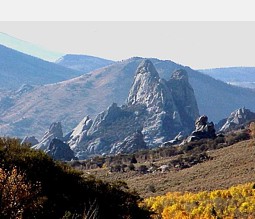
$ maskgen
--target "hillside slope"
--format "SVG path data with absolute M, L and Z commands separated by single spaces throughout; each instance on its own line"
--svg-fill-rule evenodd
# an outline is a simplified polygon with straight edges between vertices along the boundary
M 147 174 L 140 174 L 134 171 L 125 172 L 125 173 L 118 172 L 109 174 L 106 169 L 98 168 L 84 172 L 94 175 L 99 178 L 110 181 L 118 179 L 126 182 L 130 188 L 138 191 L 141 196 L 146 197 L 161 195 L 165 194 L 168 192 L 178 191 L 182 192 L 186 191 L 195 192 L 208 190 L 225 189 L 234 185 L 246 183 L 250 182 L 254 182 L 255 173 L 254 170 L 254 164 L 255 156 L 254 145 L 251 147 L 251 140 L 240 142 L 231 146 L 215 150 L 209 151 L 208 154 L 212 159 L 185 169 L 167 172 L 159 172 Z M 156 160 L 153 164 L 161 165 L 170 161 L 172 158 L 168 158 Z M 145 162 L 147 166 L 150 162 Z
M 80 72 L 60 66 L 56 64 L 49 62 L 43 60 L 17 51 L 4 46 L 0 44 L 0 79 L 1 77 L 0 84 L 1 88 L 8 89 L 18 89 L 21 85 L 25 84 L 36 85 L 42 85 L 62 81 L 76 77 L 80 75 Z

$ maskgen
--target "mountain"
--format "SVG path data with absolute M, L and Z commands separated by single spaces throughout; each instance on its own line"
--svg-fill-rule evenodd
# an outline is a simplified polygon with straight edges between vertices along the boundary
M 94 70 L 114 63 L 113 61 L 105 59 L 92 56 L 84 55 L 83 55 L 68 54 L 63 56 L 55 62 L 55 63 L 68 68 L 79 71 L 83 73 L 86 73 Z
M 187 134 L 193 129 L 193 125 L 195 120 L 199 114 L 194 92 L 188 81 L 188 76 L 186 70 L 178 70 L 173 73 L 171 78 L 167 81 L 160 78 L 154 66 L 150 60 L 143 60 L 138 67 L 135 74 L 134 80 L 125 104 L 119 107 L 114 102 L 108 109 L 97 115 L 93 122 L 89 121 L 88 117 L 86 117 L 70 135 L 70 139 L 67 141 L 76 154 L 79 159 L 83 159 L 91 155 L 101 154 L 118 153 L 130 153 L 137 150 L 146 149 L 146 145 L 149 147 L 155 147 L 175 137 L 179 132 L 183 132 Z
M 236 86 L 250 88 L 255 89 L 255 67 L 229 67 L 227 68 L 219 68 L 209 69 L 197 70 L 199 71 L 210 76 L 214 78 Z
M 131 88 L 136 70 L 138 66 L 144 58 L 136 57 L 121 61 L 93 71 L 82 76 L 58 83 L 45 85 L 26 89 L 20 92 L 13 92 L 6 95 L 0 91 L 0 135 L 9 135 L 22 137 L 27 136 L 34 136 L 39 140 L 47 128 L 54 122 L 61 121 L 64 133 L 70 132 L 84 117 L 88 115 L 93 119 L 99 113 L 106 109 L 113 103 L 120 105 L 124 104 Z M 201 115 L 205 114 L 215 123 L 222 119 L 227 117 L 233 111 L 244 106 L 255 112 L 255 104 L 254 91 L 229 85 L 185 66 L 180 65 L 168 60 L 150 59 L 158 72 L 160 77 L 166 80 L 170 79 L 171 73 L 178 69 L 183 69 L 188 73 L 189 81 L 194 91 L 198 106 L 199 111 Z
M 62 81 L 76 77 L 80 75 L 80 72 L 60 66 L 56 64 L 22 53 L 4 46 L 0 44 L 0 79 L 1 77 L 0 83 L 0 87 L 6 89 L 17 89 L 24 84 L 36 85 L 40 85 L 54 83 Z
M 53 62 L 55 61 L 63 55 L 63 54 L 55 52 L 50 51 L 45 49 L 41 47 L 25 41 L 16 38 L 7 34 L 0 32 L 0 44 L 18 51 L 44 60 Z

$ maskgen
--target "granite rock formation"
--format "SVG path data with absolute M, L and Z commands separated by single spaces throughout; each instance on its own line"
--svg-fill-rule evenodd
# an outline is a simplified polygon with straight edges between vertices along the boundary
M 50 144 L 53 139 L 58 139 L 62 140 L 63 138 L 63 134 L 61 122 L 56 122 L 52 123 L 49 129 L 50 130 L 47 130 L 42 138 L 39 143 L 33 146 L 32 148 L 37 149 L 43 150 L 44 151 L 48 148 Z
M 126 104 L 119 106 L 114 103 L 96 117 L 93 122 L 86 117 L 72 132 L 67 135 L 67 141 L 79 159 L 97 155 L 124 152 L 131 152 L 135 150 L 140 149 L 156 147 L 166 141 L 170 140 L 180 132 L 187 134 L 194 129 L 194 122 L 199 114 L 196 99 L 193 90 L 188 81 L 188 76 L 185 70 L 176 70 L 168 81 L 160 78 L 158 73 L 150 60 L 143 60 L 137 68 L 133 83 L 129 92 Z M 137 144 L 139 141 L 139 147 Z
M 194 130 L 188 138 L 187 137 L 187 142 L 189 142 L 206 138 L 215 138 L 216 136 L 216 132 L 214 127 L 214 123 L 212 122 L 208 122 L 208 117 L 205 115 L 203 115 L 198 118 L 197 119 L 195 123 L 195 132 Z
M 61 139 L 56 139 L 56 138 L 51 141 L 49 146 L 48 147 L 45 151 L 47 154 L 51 156 L 54 160 L 69 161 L 77 159 L 74 155 L 74 152 L 70 149 L 69 145 L 60 140 Z
M 224 123 L 219 130 L 219 132 L 225 132 L 230 131 L 236 128 L 240 127 L 246 123 L 252 120 L 255 120 L 255 113 L 250 111 L 250 110 L 243 107 L 244 108 L 240 108 L 231 113 L 229 117 L 228 118 L 224 120 Z

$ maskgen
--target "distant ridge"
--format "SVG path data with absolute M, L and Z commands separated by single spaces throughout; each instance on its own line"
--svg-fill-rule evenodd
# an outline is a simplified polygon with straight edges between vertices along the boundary
M 41 85 L 59 82 L 79 76 L 81 73 L 77 71 L 63 67 L 51 62 L 45 61 L 41 59 L 20 52 L 2 45 L 0 45 L 0 76 L 1 80 L 0 81 L 0 85 L 2 89 L 17 89 L 23 84 L 37 85 Z
M 241 87 L 250 88 L 255 89 L 255 67 L 228 67 L 224 68 L 219 68 L 205 69 L 197 70 L 212 77 L 219 80 L 223 81 L 227 83 Z
M 106 66 L 114 63 L 113 61 L 97 57 L 85 55 L 70 54 L 66 54 L 57 60 L 56 63 L 62 66 L 85 73 L 92 71 L 98 68 L 104 67 Z

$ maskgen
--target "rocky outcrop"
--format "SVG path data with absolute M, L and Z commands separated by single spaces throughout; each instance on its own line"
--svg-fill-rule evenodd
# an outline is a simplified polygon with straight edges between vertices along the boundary
M 21 144 L 27 143 L 32 145 L 30 146 L 33 146 L 39 143 L 39 142 L 34 136 L 28 137 L 30 136 L 25 136 L 21 142 Z
M 54 160 L 69 161 L 77 159 L 74 155 L 74 153 L 70 148 L 68 144 L 64 143 L 59 139 L 56 139 L 56 138 L 51 141 L 49 146 L 47 148 L 45 152 L 53 158 Z
M 202 115 L 196 120 L 195 125 L 196 128 L 195 129 L 187 139 L 187 142 L 189 142 L 206 138 L 215 138 L 216 136 L 215 132 L 216 132 L 214 127 L 214 123 L 212 122 L 208 122 L 208 118 L 206 115 Z
M 181 69 L 174 71 L 169 81 L 169 86 L 171 89 L 172 95 L 175 103 L 178 109 L 178 113 L 180 118 L 186 118 L 182 120 L 182 126 L 187 127 L 187 131 L 192 129 L 193 127 L 194 129 L 193 123 L 194 125 L 194 118 L 197 118 L 199 114 L 198 109 L 197 102 L 194 93 L 193 89 L 189 83 L 188 80 L 188 75 L 186 71 L 182 69 Z
M 64 138 L 67 138 L 68 142 L 69 145 L 71 149 L 74 149 L 75 147 L 79 147 L 80 145 L 87 136 L 87 133 L 92 124 L 92 120 L 88 117 L 90 116 L 86 116 L 69 135 Z
M 122 153 L 132 153 L 143 149 L 147 149 L 146 143 L 145 143 L 143 134 L 142 133 L 140 130 L 137 130 L 133 135 L 126 137 L 123 141 L 113 145 L 111 151 L 109 152 L 115 154 Z
M 219 130 L 219 132 L 226 132 L 237 128 L 240 127 L 246 123 L 250 121 L 255 119 L 255 113 L 250 111 L 250 110 L 243 107 L 244 108 L 240 108 L 231 113 L 229 117 L 223 121 L 225 121 L 225 122 L 221 127 Z
M 50 127 L 48 131 L 46 131 L 44 135 L 38 144 L 35 145 L 31 148 L 43 150 L 44 151 L 48 148 L 50 144 L 53 139 L 58 139 L 62 140 L 63 139 L 63 135 L 62 126 L 60 122 L 54 122 Z
M 161 79 L 158 74 L 151 61 L 147 60 L 143 60 L 137 69 L 134 80 L 129 93 L 126 104 L 119 106 L 114 103 L 104 111 L 97 116 L 94 121 L 84 119 L 74 130 L 67 141 L 80 159 L 100 154 L 104 154 L 126 152 L 130 152 L 148 147 L 150 148 L 155 147 L 173 138 L 180 132 L 187 134 L 194 129 L 194 122 L 199 114 L 194 93 L 192 88 L 189 83 L 187 73 L 183 70 L 175 71 L 169 81 Z

